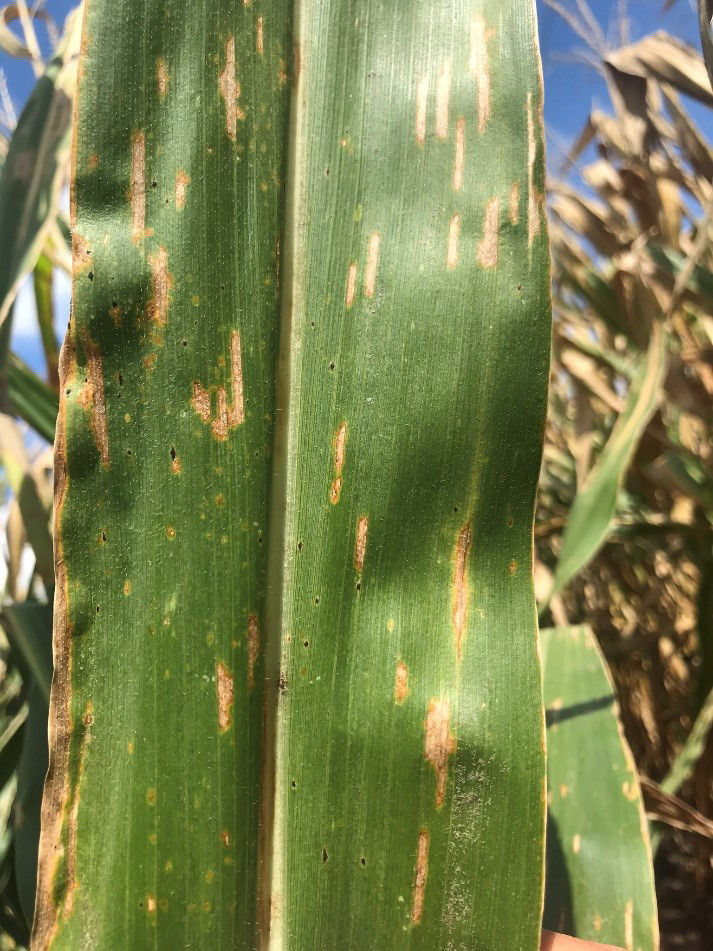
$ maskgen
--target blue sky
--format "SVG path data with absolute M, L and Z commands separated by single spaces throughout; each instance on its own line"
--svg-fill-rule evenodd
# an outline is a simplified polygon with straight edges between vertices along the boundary
M 552 168 L 556 168 L 564 150 L 574 140 L 593 106 L 607 108 L 608 99 L 603 82 L 592 69 L 571 61 L 571 52 L 584 45 L 562 19 L 541 0 L 537 0 L 542 56 L 545 81 L 545 117 L 548 134 L 548 153 Z M 697 23 L 694 0 L 678 0 L 667 14 L 662 14 L 664 0 L 628 0 L 627 6 L 632 40 L 658 29 L 665 29 L 698 46 Z M 42 372 L 42 361 L 38 346 L 32 290 L 27 285 L 20 293 L 16 306 L 13 348 L 36 369 Z M 0 67 L 4 71 L 15 108 L 18 115 L 34 83 L 34 75 L 28 62 L 15 60 L 0 52 Z M 616 21 L 622 0 L 588 0 L 606 35 Z M 60 275 L 55 288 L 58 334 L 63 333 L 69 309 L 69 281 Z M 60 25 L 74 4 L 73 0 L 46 0 L 47 9 Z M 691 112 L 709 136 L 713 136 L 713 120 L 709 111 L 693 105 Z M 577 0 L 560 0 L 567 6 L 574 7 Z

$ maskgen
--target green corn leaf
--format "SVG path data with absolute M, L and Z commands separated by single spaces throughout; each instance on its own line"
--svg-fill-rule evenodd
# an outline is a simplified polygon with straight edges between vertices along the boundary
M 606 539 L 615 513 L 619 491 L 641 436 L 658 405 L 665 372 L 665 334 L 660 324 L 654 323 L 649 348 L 630 387 L 627 402 L 595 464 L 577 494 L 565 527 L 550 596 L 563 588 L 594 556 Z
M 34 943 L 37 947 L 358 948 L 539 948 L 544 819 L 543 723 L 532 571 L 532 519 L 546 402 L 550 325 L 539 65 L 533 0 L 442 3 L 370 0 L 303 0 L 248 3 L 91 0 L 84 28 L 74 180 L 74 301 L 72 326 L 62 352 L 57 442 L 55 658 L 49 778 L 45 792 Z
M 13 412 L 30 426 L 48 442 L 54 442 L 55 426 L 58 409 L 58 395 L 18 357 L 10 352 L 7 361 L 7 386 L 9 399 Z
M 26 601 L 6 605 L 3 609 L 3 615 L 7 622 L 5 626 L 11 641 L 21 656 L 45 700 L 45 704 L 49 704 L 50 688 L 52 673 L 52 658 L 51 641 L 52 613 L 51 606 L 45 603 Z
M 0 256 L 0 322 L 4 321 L 24 277 L 32 271 L 57 211 L 61 187 L 65 178 L 70 140 L 70 124 L 79 37 L 80 16 L 69 17 L 66 34 L 46 72 L 38 81 L 18 121 L 0 176 L 0 227 L 3 237 L 3 252 Z
M 547 872 L 544 926 L 585 939 L 610 944 L 633 951 L 655 951 L 658 947 L 658 925 L 648 829 L 635 765 L 619 721 L 615 690 L 591 629 L 585 626 L 543 629 L 542 640 L 545 703 L 547 716 L 548 784 L 548 823 Z

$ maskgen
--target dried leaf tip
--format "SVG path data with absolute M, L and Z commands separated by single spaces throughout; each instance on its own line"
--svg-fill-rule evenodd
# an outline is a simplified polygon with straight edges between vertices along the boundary
M 139 244 L 144 238 L 146 233 L 145 222 L 146 189 L 145 180 L 145 132 L 138 131 L 133 134 L 131 144 L 131 164 L 129 197 L 131 210 L 132 228 L 132 239 L 135 244 Z
M 500 202 L 498 198 L 492 198 L 487 204 L 484 217 L 483 228 L 483 234 L 478 246 L 477 257 L 478 263 L 486 269 L 497 267 L 498 255 Z
M 421 828 L 419 835 L 412 901 L 411 917 L 414 924 L 418 924 L 422 918 L 428 869 L 429 835 L 427 830 Z
M 344 466 L 347 434 L 347 425 L 345 420 L 340 425 L 336 433 L 333 441 L 334 451 L 334 478 L 330 488 L 330 503 L 337 504 L 340 498 L 342 486 L 342 471 Z
M 216 664 L 216 690 L 218 721 L 218 725 L 220 733 L 224 733 L 229 729 L 232 724 L 232 714 L 234 691 L 234 686 L 233 677 L 229 670 L 221 661 Z
M 219 75 L 219 89 L 224 101 L 226 118 L 226 132 L 231 141 L 235 142 L 237 131 L 237 121 L 245 119 L 245 114 L 238 104 L 238 100 L 240 96 L 240 86 L 236 79 L 235 39 L 231 36 L 226 42 L 225 55 L 225 65 L 223 70 Z
M 496 33 L 493 29 L 487 29 L 484 17 L 480 14 L 475 14 L 471 21 L 471 31 L 470 70 L 476 82 L 477 88 L 478 114 L 478 130 L 482 135 L 491 116 L 491 85 L 488 43 Z
M 467 627 L 469 599 L 468 558 L 472 540 L 472 531 L 469 521 L 461 528 L 457 539 L 453 557 L 452 594 L 452 626 L 455 638 L 456 653 L 459 661 L 462 655 L 463 642 Z

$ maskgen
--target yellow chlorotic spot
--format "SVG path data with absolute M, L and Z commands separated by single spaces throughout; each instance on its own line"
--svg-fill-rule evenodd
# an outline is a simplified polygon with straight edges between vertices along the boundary
M 124 595 L 128 597 L 132 592 L 132 582 L 128 579 L 124 581 L 123 591 Z
M 148 895 L 146 903 L 147 905 L 147 913 L 151 914 L 155 913 L 156 909 L 156 898 L 152 895 Z
M 131 416 L 128 412 L 124 414 L 124 420 L 127 424 L 128 423 L 131 421 Z
M 176 536 L 176 532 L 174 527 L 171 525 L 166 526 L 166 534 L 169 539 L 174 540 Z
M 170 873 L 173 869 L 173 863 L 171 859 L 168 859 L 165 863 L 164 867 L 165 871 Z
M 213 881 L 214 877 L 214 873 L 212 870 L 208 870 L 205 874 L 205 881 L 210 885 Z
M 148 788 L 146 795 L 146 800 L 148 804 L 152 806 L 156 804 L 157 794 L 155 788 Z
M 149 843 L 153 845 L 157 844 L 157 833 L 153 832 L 149 834 L 148 839 Z
M 386 626 L 387 630 L 389 633 L 393 632 L 395 625 L 394 619 L 390 617 L 387 621 Z
M 200 298 L 198 294 L 193 294 L 191 299 L 193 306 L 199 306 L 200 302 Z
M 128 741 L 127 746 L 127 750 L 129 755 L 132 755 L 134 751 L 134 744 L 132 741 Z

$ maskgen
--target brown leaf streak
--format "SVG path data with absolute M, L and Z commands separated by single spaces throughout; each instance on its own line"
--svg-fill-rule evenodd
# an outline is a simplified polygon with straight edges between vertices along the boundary
M 537 154 L 537 143 L 535 129 L 535 121 L 532 106 L 532 95 L 528 92 L 526 106 L 527 114 L 528 150 L 528 243 L 531 244 L 540 230 L 541 224 L 541 211 L 543 203 L 543 196 L 534 184 L 534 173 Z
M 422 146 L 425 143 L 427 120 L 428 97 L 429 83 L 428 75 L 425 75 L 418 81 L 416 93 L 416 104 L 415 135 L 417 143 Z
M 422 918 L 428 869 L 429 837 L 429 832 L 421 828 L 419 835 L 417 855 L 412 900 L 411 917 L 414 924 L 418 924 Z
M 349 266 L 347 276 L 345 295 L 345 306 L 348 310 L 352 306 L 355 298 L 357 274 L 357 266 L 355 262 L 351 262 Z
M 478 246 L 477 257 L 478 262 L 482 267 L 490 269 L 497 266 L 498 256 L 500 202 L 498 198 L 491 198 L 486 207 L 483 225 L 483 234 Z
M 76 229 L 72 229 L 72 260 L 73 274 L 76 275 L 90 268 L 92 264 L 91 250 L 87 241 Z
M 66 920 L 72 914 L 74 895 L 77 885 L 76 870 L 78 813 L 80 801 L 80 787 L 82 776 L 84 772 L 87 749 L 91 739 L 91 726 L 93 719 L 93 705 L 91 699 L 87 703 L 82 720 L 78 772 L 71 798 L 67 823 L 66 865 L 67 869 L 67 888 L 64 901 L 63 916 Z
M 132 230 L 132 239 L 134 244 L 138 244 L 144 239 L 146 232 L 145 222 L 146 204 L 145 165 L 145 135 L 143 131 L 138 131 L 133 134 L 131 144 L 131 164 L 129 197 L 131 210 Z
M 334 447 L 334 478 L 330 488 L 330 503 L 337 504 L 340 498 L 342 486 L 342 471 L 344 467 L 347 432 L 347 426 L 346 421 L 343 421 L 340 426 L 335 435 L 333 443 Z
M 440 71 L 437 82 L 436 97 L 436 134 L 439 139 L 444 140 L 448 137 L 449 117 L 449 108 L 451 73 L 451 65 L 450 60 L 446 60 L 443 64 Z
M 450 730 L 450 707 L 448 701 L 432 699 L 429 704 L 425 725 L 425 757 L 435 771 L 436 777 L 436 785 L 435 802 L 436 808 L 441 808 L 444 802 L 448 775 L 448 757 L 456 750 L 456 741 Z
M 190 176 L 182 169 L 181 169 L 176 173 L 175 184 L 175 205 L 178 210 L 182 210 L 185 206 L 188 186 L 191 181 Z
M 216 664 L 216 689 L 219 733 L 224 733 L 232 726 L 232 714 L 234 691 L 234 686 L 233 677 L 229 670 L 221 661 Z
M 264 35 L 263 16 L 258 16 L 256 24 L 256 50 L 259 56 L 264 56 Z
M 400 705 L 406 700 L 410 692 L 408 684 L 408 669 L 406 665 L 403 661 L 399 661 L 396 668 L 394 686 L 394 698 L 396 703 Z
M 167 92 L 169 81 L 168 69 L 165 59 L 158 57 L 156 64 L 156 77 L 158 93 L 161 100 L 165 98 Z
M 194 381 L 193 386 L 193 394 L 191 400 L 192 407 L 201 420 L 205 422 L 210 422 L 211 416 L 211 403 L 210 392 L 202 387 L 199 382 Z
M 464 179 L 465 143 L 465 118 L 461 116 L 458 119 L 456 125 L 456 134 L 452 184 L 453 190 L 458 191 L 462 188 Z
M 453 559 L 452 592 L 452 626 L 455 637 L 457 659 L 461 660 L 463 643 L 467 628 L 469 597 L 468 566 L 468 558 L 472 540 L 472 531 L 469 521 L 460 530 L 456 544 Z
M 240 335 L 234 330 L 231 334 L 230 348 L 231 352 L 231 390 L 232 402 L 228 403 L 225 387 L 218 387 L 217 392 L 217 401 L 216 416 L 212 422 L 211 427 L 214 437 L 220 441 L 226 440 L 230 430 L 235 428 L 244 421 L 243 388 Z
M 461 221 L 460 214 L 456 212 L 452 217 L 449 224 L 447 259 L 447 265 L 448 269 L 453 269 L 457 265 L 459 257 L 459 244 Z
M 373 232 L 369 238 L 366 268 L 364 280 L 364 293 L 365 297 L 370 298 L 374 295 L 379 258 L 380 244 L 380 236 L 378 232 Z
M 166 325 L 173 284 L 173 278 L 168 269 L 168 257 L 166 248 L 161 245 L 155 255 L 149 255 L 149 262 L 152 274 L 152 296 L 148 306 L 148 311 L 151 321 L 162 327 Z
M 82 344 L 85 351 L 87 362 L 87 379 L 81 388 L 78 397 L 78 402 L 83 409 L 91 413 L 90 424 L 103 469 L 109 468 L 109 450 L 108 431 L 102 361 L 101 353 L 97 344 L 92 340 L 87 331 L 83 330 L 81 334 Z
M 509 201 L 509 218 L 512 225 L 517 225 L 519 221 L 520 183 L 516 181 L 511 186 Z
M 225 65 L 223 70 L 219 75 L 219 89 L 224 101 L 226 120 L 226 132 L 231 141 L 235 142 L 237 131 L 237 121 L 245 119 L 245 114 L 238 104 L 238 100 L 240 96 L 240 86 L 236 79 L 235 38 L 231 37 L 226 41 L 225 58 Z
M 46 948 L 51 945 L 57 930 L 59 909 L 55 903 L 54 882 L 64 850 L 62 831 L 65 809 L 70 796 L 68 767 L 71 732 L 72 648 L 72 627 L 69 614 L 69 584 L 64 555 L 62 518 L 69 480 L 67 465 L 66 435 L 67 391 L 73 384 L 76 372 L 76 365 L 73 332 L 70 324 L 60 355 L 59 365 L 60 383 L 60 403 L 56 426 L 54 479 L 55 483 L 54 529 L 55 584 L 53 639 L 54 668 L 48 729 L 50 759 L 42 800 L 40 841 L 38 854 L 37 899 L 33 928 L 33 947 Z
M 476 82 L 477 88 L 478 114 L 478 130 L 482 135 L 491 116 L 491 85 L 488 43 L 495 34 L 495 30 L 487 30 L 483 15 L 477 14 L 472 17 L 471 26 L 470 70 Z
M 369 520 L 367 516 L 362 516 L 358 518 L 356 529 L 356 535 L 354 555 L 354 565 L 357 575 L 360 576 L 363 572 L 367 544 Z
M 247 639 L 248 682 L 249 691 L 255 686 L 255 667 L 259 655 L 260 643 L 258 620 L 257 614 L 252 613 L 248 616 Z

